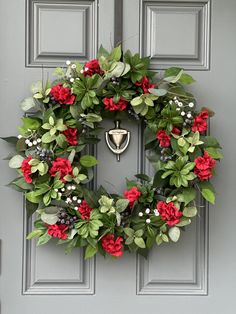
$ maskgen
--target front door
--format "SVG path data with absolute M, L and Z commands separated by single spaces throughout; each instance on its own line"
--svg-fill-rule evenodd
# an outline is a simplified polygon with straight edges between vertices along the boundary
M 99 256 L 95 259 L 84 262 L 83 252 L 75 249 L 70 255 L 65 255 L 62 248 L 52 243 L 36 249 L 35 242 L 25 242 L 25 234 L 30 230 L 32 222 L 27 220 L 21 195 L 3 186 L 14 177 L 14 173 L 8 169 L 6 161 L 1 161 L 1 211 L 0 228 L 1 250 L 0 293 L 2 314 L 81 313 L 91 314 L 150 313 L 233 314 L 235 310 L 236 253 L 234 248 L 235 228 L 235 176 L 234 153 L 236 153 L 234 142 L 235 128 L 235 96 L 236 42 L 235 38 L 236 22 L 236 0 L 170 0 L 26 0 L 0 0 L 0 37 L 1 47 L 0 70 L 1 136 L 15 135 L 21 114 L 18 103 L 29 94 L 30 83 L 41 78 L 42 73 L 51 75 L 54 66 L 63 65 L 67 59 L 77 59 L 82 62 L 95 57 L 100 44 L 109 49 L 117 42 L 122 41 L 123 49 L 138 52 L 143 56 L 151 56 L 151 69 L 157 71 L 173 66 L 184 67 L 197 81 L 191 88 L 200 106 L 210 106 L 217 114 L 212 120 L 211 131 L 222 143 L 225 157 L 213 182 L 218 192 L 216 206 L 208 209 L 207 205 L 203 207 L 192 225 L 188 227 L 177 244 L 163 245 L 152 250 L 147 259 L 127 253 L 117 261 Z M 130 130 L 132 135 L 131 144 L 119 163 L 107 148 L 103 137 L 97 148 L 97 157 L 100 161 L 96 176 L 96 184 L 102 184 L 112 192 L 124 190 L 124 177 L 132 178 L 143 166 L 148 174 L 152 171 L 143 158 L 142 141 L 142 129 L 134 123 L 123 122 L 123 126 Z M 9 146 L 1 142 L 1 160 L 8 154 Z M 113 121 L 106 121 L 103 126 L 107 129 L 113 128 Z

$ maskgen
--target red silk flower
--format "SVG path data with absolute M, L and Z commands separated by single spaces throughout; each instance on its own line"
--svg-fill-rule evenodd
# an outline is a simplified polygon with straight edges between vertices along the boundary
M 180 218 L 183 216 L 182 212 L 177 209 L 179 208 L 176 208 L 173 202 L 167 203 L 163 201 L 159 201 L 157 204 L 157 208 L 162 220 L 166 221 L 167 225 L 172 226 L 173 226 L 180 222 Z
M 135 83 L 136 86 L 140 86 L 142 89 L 144 94 L 145 93 L 149 93 L 148 89 L 153 88 L 154 88 L 154 84 L 152 84 L 150 83 L 148 78 L 146 77 L 148 76 L 144 76 L 141 81 Z
M 159 130 L 156 135 L 156 137 L 159 141 L 160 142 L 160 146 L 163 148 L 165 148 L 169 147 L 171 142 L 170 143 L 171 138 L 166 132 L 165 130 Z
M 58 172 L 60 173 L 60 180 L 65 181 L 64 178 L 67 175 L 71 175 L 73 170 L 71 164 L 69 160 L 64 158 L 58 157 L 52 162 L 52 166 L 49 171 L 49 172 L 52 177 L 55 177 Z
M 63 133 L 66 137 L 66 139 L 69 145 L 74 146 L 76 146 L 78 144 L 77 139 L 77 128 L 67 128 Z
M 102 247 L 104 250 L 105 251 L 111 255 L 118 257 L 122 256 L 123 252 L 122 250 L 123 248 L 122 241 L 123 243 L 123 238 L 121 237 L 120 236 L 115 239 L 113 234 L 107 234 L 101 239 L 102 245 Z
M 95 59 L 88 61 L 84 66 L 83 75 L 86 76 L 93 76 L 91 75 L 96 74 L 103 75 L 104 73 L 102 69 L 101 70 L 99 63 L 97 59 Z
M 31 164 L 30 166 L 29 162 L 32 158 L 33 157 L 29 155 L 27 158 L 22 161 L 21 168 L 24 178 L 27 183 L 32 183 L 31 172 Z
M 57 102 L 60 104 L 68 105 L 72 105 L 74 103 L 75 99 L 75 94 L 74 96 L 71 92 L 71 89 L 67 87 L 63 87 L 62 84 L 60 84 L 53 86 L 51 89 L 50 94 L 55 100 Z
M 88 220 L 90 219 L 90 215 L 92 210 L 86 201 L 87 200 L 83 200 L 81 204 L 78 209 L 79 213 L 80 212 L 82 220 Z
M 68 226 L 64 224 L 52 224 L 54 225 L 49 225 L 47 226 L 48 230 L 47 229 L 48 234 L 56 238 L 63 239 L 61 240 L 65 240 L 69 237 L 68 236 L 66 233 L 67 229 L 68 231 Z
M 203 156 L 197 157 L 194 161 L 196 165 L 194 169 L 194 172 L 198 177 L 201 181 L 207 180 L 212 177 L 212 171 L 215 166 L 216 161 L 212 158 L 210 156 L 207 151 L 205 151 Z
M 208 129 L 207 120 L 209 116 L 209 114 L 207 110 L 203 110 L 205 111 L 200 112 L 194 119 L 192 127 L 192 131 L 195 132 L 203 133 Z
M 109 98 L 107 97 L 103 99 L 104 107 L 105 105 L 105 110 L 114 111 L 121 111 L 125 110 L 128 104 L 128 100 L 127 102 L 123 97 L 120 97 L 120 99 L 116 104 L 113 100 L 113 98 Z
M 133 187 L 129 190 L 124 191 L 124 197 L 129 200 L 129 206 L 132 208 L 134 205 L 135 201 L 137 201 L 141 195 L 141 193 L 138 189 L 137 187 Z

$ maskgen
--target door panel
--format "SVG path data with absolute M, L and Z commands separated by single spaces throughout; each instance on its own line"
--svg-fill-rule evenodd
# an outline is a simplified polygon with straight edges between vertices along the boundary
M 7 168 L 6 161 L 0 160 L 1 174 L 1 215 L 0 224 L 1 254 L 0 293 L 2 314 L 35 314 L 55 312 L 61 314 L 66 311 L 92 314 L 145 313 L 153 314 L 158 312 L 192 314 L 233 314 L 236 304 L 234 293 L 236 254 L 234 249 L 235 227 L 234 190 L 235 176 L 233 136 L 236 132 L 234 119 L 235 111 L 234 99 L 236 58 L 236 44 L 233 31 L 236 27 L 236 2 L 232 0 L 183 0 L 179 1 L 155 0 L 14 0 L 10 1 L 0 0 L 1 77 L 0 100 L 2 112 L 0 116 L 0 136 L 16 135 L 21 114 L 18 103 L 28 95 L 31 82 L 40 79 L 43 65 L 45 77 L 51 74 L 55 65 L 63 64 L 68 59 L 78 59 L 83 62 L 94 57 L 100 44 L 109 49 L 119 40 L 123 29 L 123 48 L 151 56 L 151 69 L 160 70 L 172 65 L 183 66 L 198 80 L 190 89 L 197 97 L 199 106 L 210 106 L 218 114 L 212 120 L 211 131 L 222 143 L 225 157 L 218 169 L 218 175 L 213 182 L 218 192 L 216 206 L 209 209 L 204 204 L 193 224 L 186 229 L 178 243 L 154 248 L 147 259 L 126 253 L 123 258 L 116 261 L 99 256 L 87 262 L 83 262 L 83 252 L 76 250 L 70 255 L 64 255 L 63 248 L 52 243 L 44 247 L 36 248 L 35 243 L 26 241 L 25 236 L 32 226 L 32 222 L 26 219 L 21 195 L 3 186 L 16 175 Z M 112 192 L 124 190 L 125 177 L 132 179 L 134 174 L 145 169 L 148 175 L 153 171 L 143 156 L 142 129 L 138 124 L 122 121 L 122 126 L 131 131 L 131 142 L 127 151 L 122 155 L 119 164 L 107 147 L 102 133 L 101 140 L 96 149 L 99 164 L 95 178 L 96 185 L 103 185 Z M 9 146 L 1 142 L 1 159 L 8 154 Z M 104 131 L 113 128 L 113 121 L 103 121 Z M 115 16 L 120 12 L 123 2 L 123 16 Z

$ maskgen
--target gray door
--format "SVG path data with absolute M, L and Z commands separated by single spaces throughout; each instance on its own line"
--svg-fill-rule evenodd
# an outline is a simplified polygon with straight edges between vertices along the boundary
M 142 313 L 223 314 L 234 314 L 236 305 L 235 295 L 236 265 L 235 238 L 235 173 L 234 156 L 236 152 L 234 143 L 235 129 L 236 42 L 235 38 L 236 22 L 236 0 L 195 0 L 167 1 L 123 0 L 123 11 L 122 18 L 115 19 L 121 9 L 119 0 L 0 0 L 0 41 L 1 45 L 0 72 L 0 101 L 1 105 L 0 136 L 15 135 L 21 114 L 18 104 L 27 95 L 31 82 L 40 78 L 42 65 L 49 76 L 54 65 L 63 64 L 68 59 L 78 59 L 82 62 L 95 57 L 97 48 L 101 43 L 109 49 L 115 40 L 121 39 L 121 26 L 123 30 L 123 48 L 152 56 L 151 69 L 160 70 L 173 65 L 185 67 L 198 81 L 191 89 L 196 95 L 200 106 L 209 106 L 218 114 L 212 120 L 211 131 L 222 142 L 225 156 L 214 182 L 218 192 L 216 206 L 212 208 L 202 208 L 199 216 L 187 230 L 178 243 L 153 249 L 147 260 L 133 255 L 125 254 L 123 258 L 116 261 L 99 256 L 93 260 L 84 263 L 82 251 L 75 251 L 67 257 L 61 248 L 51 244 L 36 249 L 34 242 L 28 243 L 24 240 L 26 232 L 31 229 L 31 221 L 26 220 L 21 195 L 2 186 L 14 177 L 14 172 L 9 170 L 5 161 L 1 161 L 1 215 L 0 224 L 1 254 L 0 293 L 2 314 L 78 313 L 99 314 Z M 124 124 L 132 133 L 131 145 L 119 164 L 107 149 L 103 139 L 97 148 L 97 155 L 100 162 L 96 176 L 97 184 L 101 183 L 111 190 L 122 190 L 125 177 L 131 177 L 144 166 L 147 172 L 152 171 L 142 156 L 142 132 L 136 124 Z M 8 154 L 9 145 L 1 143 L 1 159 Z M 103 126 L 110 129 L 113 121 L 106 121 Z M 114 24 L 120 24 L 120 28 L 115 30 Z

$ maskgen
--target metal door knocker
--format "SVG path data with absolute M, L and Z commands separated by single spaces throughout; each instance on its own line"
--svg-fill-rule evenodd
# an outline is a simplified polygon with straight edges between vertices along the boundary
M 121 121 L 117 120 L 115 122 L 114 120 L 115 126 L 115 128 L 111 129 L 110 130 L 105 132 L 105 137 L 106 143 L 109 149 L 115 154 L 116 154 L 117 160 L 118 161 L 120 161 L 120 156 L 127 148 L 130 142 L 130 133 L 128 130 L 120 128 L 120 122 Z

